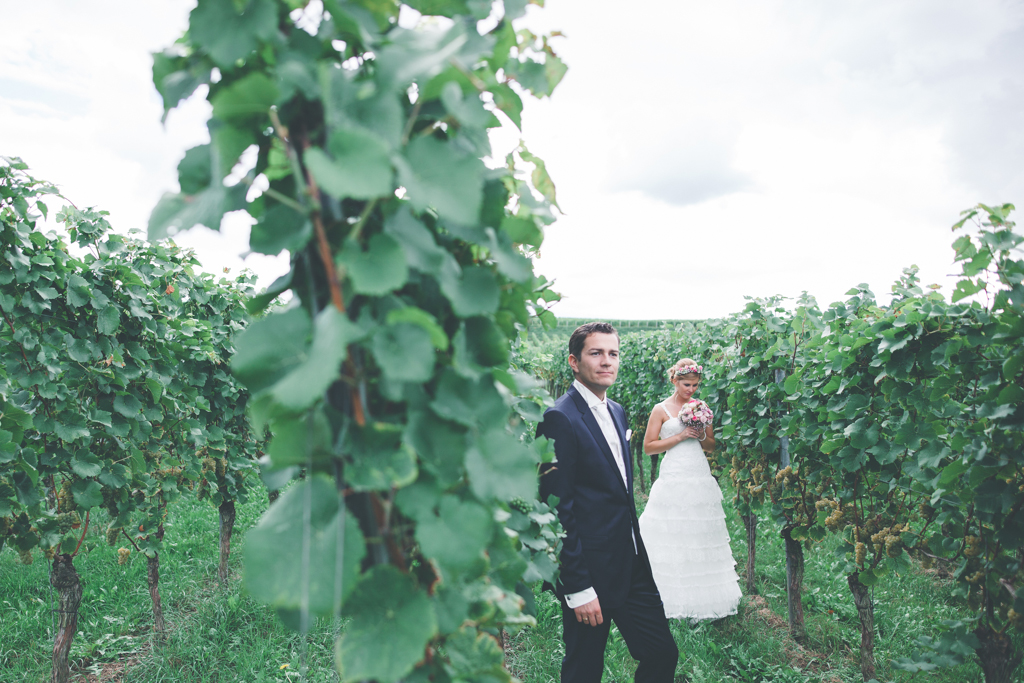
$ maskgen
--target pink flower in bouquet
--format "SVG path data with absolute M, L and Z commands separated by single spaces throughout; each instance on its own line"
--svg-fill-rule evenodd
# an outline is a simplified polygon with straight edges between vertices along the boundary
M 679 414 L 679 418 L 684 426 L 705 427 L 713 422 L 713 413 L 706 403 L 698 399 L 691 399 L 682 409 Z

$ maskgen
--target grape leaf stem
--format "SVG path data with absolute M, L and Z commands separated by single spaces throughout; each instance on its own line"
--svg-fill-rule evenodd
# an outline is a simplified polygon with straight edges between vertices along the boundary
M 74 551 L 71 556 L 72 558 L 76 556 L 84 540 L 86 534 L 88 530 L 90 521 L 90 514 L 91 510 L 87 510 L 85 521 L 83 527 L 82 533 L 79 541 Z

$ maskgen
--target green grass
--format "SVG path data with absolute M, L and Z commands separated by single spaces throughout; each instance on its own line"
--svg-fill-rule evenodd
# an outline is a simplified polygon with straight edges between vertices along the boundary
M 121 675 L 113 680 L 147 683 L 160 681 L 215 682 L 261 682 L 297 680 L 305 646 L 309 681 L 334 681 L 331 623 L 317 623 L 306 640 L 281 625 L 274 612 L 241 593 L 240 562 L 245 530 L 254 525 L 266 506 L 266 493 L 260 488 L 245 505 L 238 505 L 230 565 L 233 576 L 226 591 L 216 582 L 219 553 L 217 542 L 218 516 L 214 507 L 187 494 L 169 506 L 164 551 L 161 555 L 160 591 L 168 630 L 166 641 L 160 648 L 152 645 L 152 605 L 147 586 L 145 557 L 134 551 L 125 566 L 117 566 L 117 547 L 109 547 L 104 540 L 105 512 L 95 516 L 75 565 L 84 586 L 76 636 L 71 651 L 72 670 L 82 681 L 103 671 Z M 21 566 L 17 554 L 7 549 L 0 553 L 0 681 L 48 682 L 52 649 L 51 602 L 47 562 L 36 552 L 33 565 Z
M 263 683 L 297 681 L 304 653 L 310 681 L 335 681 L 332 651 L 335 630 L 328 619 L 317 623 L 305 639 L 282 626 L 273 612 L 242 593 L 239 577 L 244 531 L 254 524 L 267 505 L 262 489 L 239 507 L 231 564 L 233 577 L 227 591 L 217 586 L 217 511 L 187 494 L 169 507 L 165 552 L 161 556 L 161 591 L 169 633 L 161 647 L 153 646 L 151 605 L 146 583 L 146 559 L 134 552 L 127 566 L 118 566 L 116 552 L 103 540 L 104 519 L 95 520 L 76 565 L 85 586 L 77 633 L 71 655 L 78 681 L 100 673 L 130 683 L 154 683 L 159 681 Z M 789 638 L 786 629 L 785 561 L 783 545 L 772 522 L 762 519 L 759 528 L 756 581 L 761 595 L 743 598 L 738 616 L 692 626 L 676 621 L 670 623 L 681 653 L 676 679 L 705 683 L 724 681 L 794 683 L 861 681 L 857 660 L 860 628 L 831 538 L 807 552 L 804 601 L 808 641 L 803 648 Z M 978 683 L 981 671 L 975 663 L 915 676 L 891 668 L 891 660 L 911 653 L 916 636 L 933 633 L 940 619 L 968 616 L 966 608 L 949 597 L 949 585 L 929 572 L 915 571 L 903 576 L 885 578 L 875 590 L 877 680 Z M 34 565 L 22 567 L 15 552 L 0 552 L 0 681 L 48 681 L 52 640 L 48 565 L 37 553 Z M 528 683 L 558 682 L 562 654 L 560 612 L 552 595 L 537 591 L 538 624 L 510 637 L 508 665 L 512 672 Z M 631 681 L 635 665 L 614 627 L 605 662 L 605 681 Z M 726 494 L 726 516 L 739 569 L 746 562 L 743 528 Z M 638 491 L 638 506 L 642 510 L 646 497 Z

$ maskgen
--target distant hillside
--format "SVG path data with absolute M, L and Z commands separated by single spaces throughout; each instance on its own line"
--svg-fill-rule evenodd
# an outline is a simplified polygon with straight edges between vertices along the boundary
M 556 327 L 552 329 L 545 329 L 537 319 L 532 319 L 525 338 L 527 342 L 537 343 L 555 339 L 568 339 L 571 334 L 578 326 L 597 319 L 573 318 L 559 318 Z M 610 323 L 621 333 L 675 327 L 682 323 L 689 322 L 700 322 L 696 320 L 617 320 L 609 319 L 601 321 Z

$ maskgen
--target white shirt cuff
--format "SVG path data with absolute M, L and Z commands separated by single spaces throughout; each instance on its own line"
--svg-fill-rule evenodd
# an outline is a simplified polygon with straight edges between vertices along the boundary
M 565 598 L 567 604 L 570 609 L 575 609 L 592 601 L 598 597 L 594 588 L 591 587 L 576 593 L 566 595 Z

